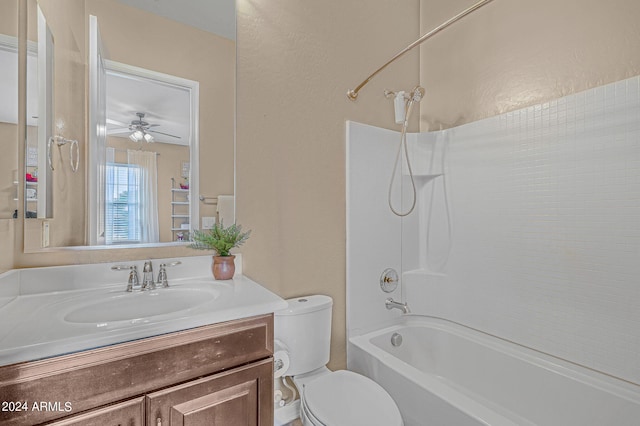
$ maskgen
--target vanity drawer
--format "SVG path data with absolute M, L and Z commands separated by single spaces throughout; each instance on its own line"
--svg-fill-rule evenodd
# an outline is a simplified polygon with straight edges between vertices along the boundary
M 144 397 L 140 397 L 120 403 L 112 405 L 51 423 L 47 426 L 144 426 Z
M 0 412 L 0 425 L 20 426 L 47 422 L 140 395 L 270 357 L 273 353 L 273 318 L 271 314 L 206 326 L 39 361 L 0 367 L 0 394 L 4 399 L 12 401 L 26 401 L 30 404 L 34 401 L 56 402 L 61 406 L 71 405 L 71 411 L 42 411 Z

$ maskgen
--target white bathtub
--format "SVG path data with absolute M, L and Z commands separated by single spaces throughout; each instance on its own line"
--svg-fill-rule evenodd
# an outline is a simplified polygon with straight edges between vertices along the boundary
M 406 426 L 548 425 L 553 426 L 640 426 L 640 387 L 468 328 L 445 320 L 419 316 L 407 316 L 399 323 L 371 333 L 350 338 L 348 352 L 348 368 L 371 378 L 382 385 L 391 395 L 399 406 Z M 390 342 L 395 332 L 402 336 L 402 343 L 395 348 Z

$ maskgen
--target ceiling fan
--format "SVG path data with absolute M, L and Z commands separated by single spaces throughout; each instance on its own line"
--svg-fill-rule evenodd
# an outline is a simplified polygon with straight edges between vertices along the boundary
M 150 129 L 153 127 L 159 126 L 159 124 L 151 124 L 144 120 L 145 113 L 141 112 L 137 112 L 136 115 L 138 118 L 133 120 L 128 124 L 120 123 L 113 120 L 107 120 L 108 122 L 120 125 L 125 127 L 118 129 L 113 129 L 107 132 L 109 135 L 130 132 L 129 137 L 132 141 L 137 142 L 144 140 L 149 143 L 154 142 L 154 138 L 152 133 L 168 136 L 174 138 L 181 139 L 180 136 L 170 134 Z

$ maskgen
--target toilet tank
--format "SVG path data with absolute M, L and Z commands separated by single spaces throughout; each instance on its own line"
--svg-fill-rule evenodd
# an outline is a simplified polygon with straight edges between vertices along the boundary
M 292 376 L 309 372 L 324 366 L 329 362 L 330 354 L 332 300 L 329 296 L 321 295 L 310 296 L 287 299 L 288 307 L 274 313 L 274 337 L 277 345 L 282 343 L 289 356 L 290 363 L 285 375 Z

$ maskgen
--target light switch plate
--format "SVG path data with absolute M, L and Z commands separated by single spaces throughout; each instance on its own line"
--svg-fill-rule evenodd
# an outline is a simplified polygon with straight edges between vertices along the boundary
M 216 217 L 202 217 L 202 229 L 212 229 L 214 226 L 216 222 Z
M 42 245 L 43 248 L 48 247 L 50 243 L 49 238 L 49 233 L 50 225 L 48 221 L 43 221 L 42 224 L 42 237 L 41 241 Z

